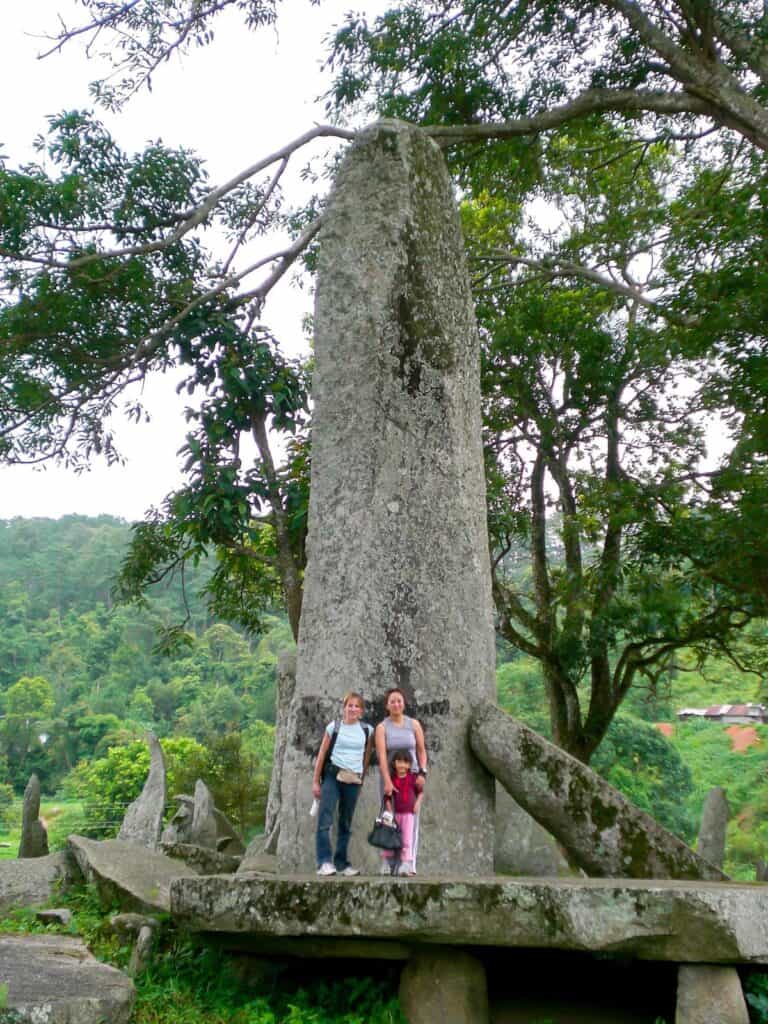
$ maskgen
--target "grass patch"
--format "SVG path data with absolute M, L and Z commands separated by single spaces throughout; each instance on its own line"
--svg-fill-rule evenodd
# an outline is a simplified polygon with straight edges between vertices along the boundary
M 49 850 L 53 852 L 63 849 L 68 835 L 80 831 L 85 820 L 82 801 L 76 800 L 66 800 L 51 798 L 41 800 L 40 814 L 48 830 Z M 7 822 L 0 830 L 0 859 L 15 859 L 18 855 L 18 851 L 21 838 L 21 825 L 22 801 L 17 799 L 8 813 Z

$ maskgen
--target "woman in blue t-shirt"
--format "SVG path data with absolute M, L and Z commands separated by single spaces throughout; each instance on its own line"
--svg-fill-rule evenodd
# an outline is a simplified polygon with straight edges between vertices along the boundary
M 317 874 L 323 876 L 339 873 L 349 876 L 359 874 L 359 869 L 350 866 L 347 855 L 352 819 L 362 783 L 370 759 L 372 728 L 361 721 L 365 706 L 362 696 L 354 691 L 344 696 L 342 720 L 327 724 L 314 768 L 313 793 L 319 804 L 316 839 Z M 339 809 L 335 852 L 332 856 L 330 832 L 337 804 Z

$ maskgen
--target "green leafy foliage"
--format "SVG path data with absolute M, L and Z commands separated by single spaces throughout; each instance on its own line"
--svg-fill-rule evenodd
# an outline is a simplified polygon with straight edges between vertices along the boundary
M 0 780 L 10 780 L 20 794 L 33 770 L 39 775 L 45 792 L 52 792 L 78 763 L 104 757 L 109 749 L 142 740 L 147 727 L 162 737 L 188 736 L 209 749 L 236 743 L 227 734 L 242 736 L 240 763 L 253 764 L 253 818 L 263 814 L 263 791 L 271 762 L 271 725 L 275 716 L 274 687 L 278 652 L 293 643 L 290 627 L 282 616 L 262 614 L 262 635 L 248 636 L 224 623 L 211 621 L 201 593 L 210 577 L 211 567 L 205 560 L 187 569 L 184 579 L 167 579 L 155 586 L 141 607 L 114 606 L 110 594 L 110 575 L 116 574 L 131 537 L 129 525 L 110 518 L 65 517 L 60 520 L 15 520 L 2 524 L 0 536 L 0 701 L 14 710 L 14 729 L 0 728 Z M 171 656 L 157 652 L 157 628 L 188 616 L 188 643 Z

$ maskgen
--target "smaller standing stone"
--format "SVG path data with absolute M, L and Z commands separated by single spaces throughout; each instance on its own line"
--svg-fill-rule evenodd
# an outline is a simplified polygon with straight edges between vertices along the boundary
M 701 822 L 697 845 L 697 854 L 715 867 L 722 868 L 724 863 L 727 827 L 730 816 L 730 810 L 725 791 L 722 787 L 714 787 L 706 795 L 703 806 Z
M 18 855 L 20 859 L 43 857 L 49 854 L 47 831 L 46 827 L 39 818 L 40 806 L 40 784 L 37 774 L 32 774 L 24 791 L 22 814 L 22 832 Z
M 461 951 L 435 948 L 415 953 L 405 966 L 401 975 L 399 995 L 402 1011 L 410 1024 L 490 1024 L 486 974 L 484 967 L 475 957 Z
M 159 843 L 166 800 L 166 774 L 163 753 L 158 738 L 149 732 L 147 738 L 151 759 L 149 772 L 141 794 L 128 808 L 118 835 L 118 839 L 139 844 L 153 850 L 157 848 Z
M 695 964 L 697 965 L 680 965 L 678 972 L 677 1006 L 674 1024 L 749 1024 L 749 1017 L 738 973 L 734 967 Z
M 192 821 L 190 843 L 208 849 L 216 850 L 218 833 L 213 796 L 208 788 L 202 780 L 198 779 L 195 786 L 193 814 Z
M 150 961 L 153 943 L 153 928 L 145 924 L 140 930 L 134 947 L 131 956 L 128 969 L 129 976 L 135 977 L 147 967 Z

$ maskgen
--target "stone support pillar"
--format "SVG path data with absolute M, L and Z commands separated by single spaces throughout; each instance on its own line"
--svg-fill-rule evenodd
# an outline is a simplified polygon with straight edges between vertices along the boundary
M 697 964 L 681 965 L 678 970 L 678 986 L 675 1024 L 749 1024 L 749 1017 L 738 973 L 734 967 Z
M 399 997 L 402 1010 L 409 1024 L 490 1024 L 489 1007 L 485 968 L 477 958 L 463 951 L 441 948 L 432 948 L 414 954 L 405 966 L 401 975 Z

